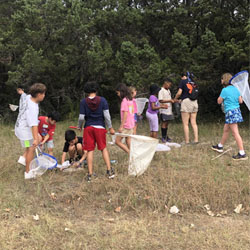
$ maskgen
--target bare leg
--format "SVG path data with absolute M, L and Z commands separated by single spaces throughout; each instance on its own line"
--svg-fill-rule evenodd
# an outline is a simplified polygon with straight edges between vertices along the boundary
M 73 158 L 74 160 L 76 153 L 75 145 L 71 145 L 73 146 L 69 146 L 69 151 L 68 149 L 69 155 L 69 156 L 72 160 Z
M 26 148 L 26 166 L 25 170 L 27 174 L 28 173 L 30 169 L 29 167 L 30 163 L 32 160 L 34 156 L 35 148 L 36 147 L 32 146 L 28 148 Z
M 238 124 L 236 123 L 232 124 L 229 125 L 229 126 L 232 132 L 232 134 L 234 137 L 238 146 L 239 150 L 244 150 L 243 143 L 242 139 L 239 133 L 238 126 Z
M 130 150 L 131 140 L 131 138 L 129 137 L 127 137 L 125 138 L 128 149 Z
M 224 126 L 223 133 L 220 143 L 223 145 L 224 145 L 228 138 L 230 130 L 229 124 L 225 124 Z
M 137 128 L 138 124 L 136 122 L 135 125 L 133 129 L 133 134 L 136 135 Z
M 128 153 L 129 153 L 130 150 L 128 149 L 130 148 L 126 147 L 128 146 L 122 143 L 122 138 L 124 137 L 118 136 L 117 136 L 115 141 L 116 145 L 120 147 L 121 149 Z
M 196 122 L 197 112 L 193 113 L 191 113 L 190 119 L 191 125 L 193 129 L 194 137 L 194 142 L 198 142 L 198 127 Z
M 92 175 L 93 173 L 93 159 L 94 151 L 88 151 L 87 155 L 87 159 L 88 169 L 89 175 Z
M 151 134 L 152 132 L 152 136 L 150 137 L 157 139 L 158 135 L 158 132 L 152 131 Z
M 48 154 L 49 154 L 53 156 L 53 148 L 48 148 Z
M 77 154 L 80 156 L 84 155 L 83 154 L 82 144 L 78 143 L 77 144 L 76 148 L 77 146 Z
M 106 148 L 102 150 L 102 155 L 107 167 L 107 170 L 110 170 L 111 168 L 110 160 L 109 153 L 107 149 L 108 148 Z
M 189 124 L 190 114 L 186 112 L 181 112 L 183 126 L 185 141 L 187 143 L 189 143 Z

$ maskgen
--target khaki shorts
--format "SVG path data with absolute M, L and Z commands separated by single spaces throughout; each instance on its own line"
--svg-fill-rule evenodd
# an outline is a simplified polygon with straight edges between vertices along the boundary
M 193 101 L 188 98 L 184 99 L 181 103 L 181 110 L 180 110 L 181 112 L 192 113 L 197 113 L 198 111 L 198 104 L 197 100 L 195 100 Z
M 122 134 L 132 135 L 133 133 L 133 129 L 129 129 L 123 128 L 122 130 Z

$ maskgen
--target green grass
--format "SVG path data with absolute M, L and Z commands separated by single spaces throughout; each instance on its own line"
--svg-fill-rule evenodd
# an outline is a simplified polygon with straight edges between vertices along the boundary
M 232 154 L 237 152 L 237 148 L 232 136 L 225 147 L 230 146 L 234 149 L 214 161 L 210 160 L 218 154 L 209 149 L 211 145 L 218 142 L 222 134 L 223 124 L 199 124 L 200 144 L 195 146 L 184 146 L 166 153 L 160 152 L 155 154 L 153 161 L 148 169 L 142 176 L 135 178 L 127 175 L 128 157 L 118 147 L 109 145 L 109 151 L 112 159 L 116 159 L 119 163 L 115 166 L 117 177 L 113 180 L 105 179 L 105 166 L 100 153 L 96 151 L 94 168 L 99 177 L 90 184 L 84 180 L 87 170 L 70 174 L 59 171 L 48 171 L 40 178 L 36 180 L 24 181 L 24 168 L 16 163 L 22 149 L 12 130 L 14 125 L 0 125 L 0 141 L 2 146 L 0 154 L 0 249 L 248 249 L 250 242 L 250 222 L 249 218 L 250 200 L 250 168 L 249 161 L 239 162 L 233 162 L 231 158 Z M 64 131 L 75 122 L 68 121 L 58 123 L 55 138 L 55 156 L 60 159 L 64 141 Z M 183 140 L 182 125 L 177 122 L 171 124 L 169 128 L 169 135 L 179 142 Z M 249 128 L 240 125 L 240 132 L 243 138 L 246 151 L 249 155 Z M 209 217 L 204 208 L 204 204 L 209 204 L 213 213 L 218 214 L 223 210 L 227 210 L 227 215 L 220 217 Z M 139 126 L 138 134 L 148 135 L 148 126 L 146 122 Z M 180 209 L 180 215 L 172 215 L 167 211 L 174 204 Z M 244 210 L 238 215 L 232 212 L 237 204 L 243 204 Z M 121 206 L 120 214 L 114 211 L 117 206 Z M 32 216 L 38 214 L 40 218 L 38 222 Z M 117 120 L 113 127 L 118 128 Z M 50 195 L 55 192 L 55 197 Z M 108 135 L 108 141 L 112 140 Z M 194 223 L 194 227 L 189 226 Z M 64 230 L 69 227 L 69 231 Z

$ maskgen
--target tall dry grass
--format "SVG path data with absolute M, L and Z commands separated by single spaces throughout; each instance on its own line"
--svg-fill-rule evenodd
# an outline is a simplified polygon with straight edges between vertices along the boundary
M 246 222 L 249 218 L 250 192 L 250 168 L 249 161 L 241 162 L 233 162 L 231 158 L 232 153 L 237 153 L 237 148 L 234 141 L 231 137 L 226 145 L 233 147 L 232 151 L 213 161 L 211 159 L 217 154 L 209 149 L 213 143 L 218 142 L 222 133 L 222 124 L 203 124 L 199 126 L 201 143 L 195 146 L 184 146 L 166 153 L 157 152 L 149 168 L 142 176 L 136 178 L 127 176 L 128 156 L 115 146 L 108 145 L 111 159 L 115 159 L 119 162 L 115 167 L 117 177 L 113 180 L 108 180 L 105 176 L 105 166 L 100 153 L 96 151 L 94 168 L 98 176 L 93 182 L 88 183 L 84 180 L 87 170 L 70 174 L 57 171 L 47 171 L 44 176 L 36 180 L 25 181 L 23 177 L 24 168 L 16 163 L 22 149 L 12 130 L 14 125 L 0 124 L 0 142 L 2 146 L 0 154 L 0 182 L 1 228 L 0 249 L 151 249 L 171 249 L 175 246 L 179 249 L 219 249 L 243 249 L 249 242 L 248 235 L 250 224 Z M 217 219 L 207 217 L 204 207 L 208 203 L 215 214 L 226 209 L 229 217 L 233 216 L 233 211 L 236 205 L 243 204 L 244 211 L 236 219 L 240 221 L 239 225 L 224 218 L 222 222 L 229 227 L 222 229 L 221 224 L 213 226 Z M 64 132 L 73 121 L 58 123 L 55 138 L 55 156 L 60 159 L 64 141 Z M 179 142 L 183 141 L 181 123 L 172 123 L 169 128 L 169 135 Z M 249 131 L 247 127 L 241 126 L 240 131 L 244 141 L 246 152 L 249 153 Z M 171 218 L 167 209 L 174 205 L 179 207 L 182 217 Z M 138 133 L 147 135 L 148 131 L 148 123 L 144 123 L 139 126 Z M 192 221 L 199 225 L 196 234 L 188 226 Z M 40 216 L 40 221 L 34 221 L 32 216 L 36 214 Z M 230 226 L 237 228 L 238 234 L 231 232 Z M 114 208 L 121 207 L 121 213 L 115 213 Z M 230 237 L 235 237 L 233 241 L 227 242 Z M 245 228 L 245 233 L 241 232 L 239 228 Z M 204 225 L 202 221 L 206 221 L 209 226 Z M 117 121 L 113 126 L 118 127 Z M 69 231 L 64 230 L 69 227 Z

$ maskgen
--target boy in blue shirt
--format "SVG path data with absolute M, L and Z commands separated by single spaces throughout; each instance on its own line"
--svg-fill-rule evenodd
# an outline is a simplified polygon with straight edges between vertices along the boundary
M 223 153 L 223 146 L 227 139 L 229 135 L 230 130 L 231 130 L 239 149 L 239 153 L 237 155 L 233 156 L 233 160 L 247 160 L 248 158 L 245 153 L 243 146 L 243 142 L 238 130 L 238 123 L 243 121 L 241 113 L 239 104 L 244 103 L 241 95 L 237 88 L 230 84 L 230 79 L 232 78 L 232 74 L 226 73 L 221 76 L 221 82 L 224 87 L 217 101 L 219 105 L 220 104 L 224 103 L 225 115 L 225 122 L 222 139 L 219 144 L 212 146 L 212 149 L 218 152 Z
M 78 126 L 81 130 L 85 120 L 83 138 L 83 150 L 87 152 L 87 158 L 88 170 L 87 181 L 91 181 L 91 179 L 93 172 L 93 161 L 94 151 L 97 143 L 98 150 L 102 151 L 102 155 L 107 167 L 107 174 L 110 179 L 115 177 L 114 171 L 111 166 L 109 155 L 106 145 L 106 135 L 107 131 L 105 128 L 105 122 L 109 130 L 110 134 L 116 134 L 112 126 L 109 110 L 108 103 L 104 97 L 97 96 L 98 85 L 94 83 L 86 83 L 84 87 L 84 91 L 89 97 L 83 99 L 80 104 L 80 113 L 79 117 Z

